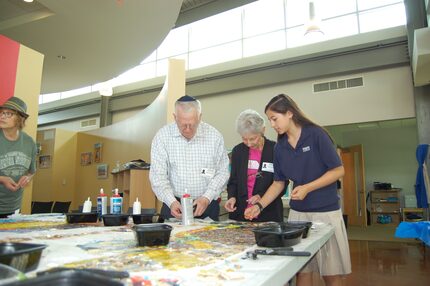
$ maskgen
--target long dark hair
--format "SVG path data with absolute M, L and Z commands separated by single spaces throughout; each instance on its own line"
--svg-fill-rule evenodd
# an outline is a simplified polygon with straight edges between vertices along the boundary
M 295 124 L 302 127 L 307 126 L 316 126 L 324 130 L 330 138 L 333 143 L 335 142 L 326 129 L 321 126 L 317 124 L 307 117 L 292 98 L 287 95 L 283 94 L 279 94 L 271 99 L 265 108 L 265 114 L 269 110 L 281 114 L 286 114 L 289 110 L 293 114 L 292 119 Z M 284 134 L 278 134 L 278 141 Z

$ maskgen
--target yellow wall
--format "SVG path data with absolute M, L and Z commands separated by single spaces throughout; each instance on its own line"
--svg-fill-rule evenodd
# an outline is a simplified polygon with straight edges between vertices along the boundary
M 27 105 L 27 112 L 30 116 L 26 122 L 25 132 L 33 138 L 36 138 L 39 100 L 44 55 L 37 52 L 22 45 L 20 47 L 18 62 L 14 96 L 23 99 Z M 33 183 L 31 182 L 25 189 L 22 203 L 21 212 L 26 213 L 30 213 L 33 188 Z
M 42 168 L 38 163 L 38 170 L 33 180 L 34 181 L 32 201 L 73 201 L 75 194 L 75 186 L 76 180 L 75 175 L 77 136 L 75 132 L 59 129 L 50 129 L 37 132 L 37 142 L 41 144 L 42 150 L 38 157 L 38 161 L 41 156 L 50 156 L 51 160 L 51 165 L 47 168 Z

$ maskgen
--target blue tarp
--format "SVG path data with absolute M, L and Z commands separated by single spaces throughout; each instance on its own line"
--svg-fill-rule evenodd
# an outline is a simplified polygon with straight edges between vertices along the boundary
M 400 238 L 414 238 L 419 239 L 424 242 L 427 246 L 430 246 L 430 221 L 424 221 L 420 222 L 401 222 L 396 229 L 395 236 L 395 237 Z
M 416 178 L 415 189 L 417 204 L 418 208 L 428 208 L 429 206 L 427 197 L 427 193 L 424 178 L 424 169 L 423 165 L 427 156 L 429 145 L 427 144 L 419 144 L 416 150 L 416 156 L 418 163 L 418 169 Z

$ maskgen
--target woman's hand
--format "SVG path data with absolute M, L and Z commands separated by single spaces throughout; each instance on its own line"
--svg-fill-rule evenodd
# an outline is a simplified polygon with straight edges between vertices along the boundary
M 233 212 L 237 209 L 235 205 L 236 203 L 236 199 L 237 198 L 233 197 L 229 199 L 228 199 L 225 204 L 224 207 L 228 212 Z
M 291 194 L 291 199 L 294 200 L 304 200 L 307 195 L 309 191 L 308 190 L 304 185 L 299 185 L 301 186 L 296 186 L 293 190 Z
M 247 200 L 248 204 L 252 204 L 253 205 L 260 201 L 261 199 L 260 195 L 255 195 L 253 196 Z
M 27 175 L 23 176 L 19 179 L 18 184 L 21 188 L 22 188 L 26 187 L 31 180 L 33 176 L 34 175 Z
M 244 214 L 244 218 L 248 220 L 251 220 L 258 216 L 260 213 L 260 209 L 257 205 L 253 205 L 245 210 Z
M 20 187 L 21 186 L 12 179 L 12 178 L 4 176 L 1 176 L 0 179 L 0 183 L 4 185 L 7 189 L 13 192 L 17 191 Z

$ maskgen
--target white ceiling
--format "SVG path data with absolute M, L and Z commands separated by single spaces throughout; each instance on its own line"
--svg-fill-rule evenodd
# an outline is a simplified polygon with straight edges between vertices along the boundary
M 50 93 L 74 89 L 108 80 L 137 65 L 157 47 L 175 24 L 181 8 L 182 0 L 37 0 L 32 3 L 27 3 L 21 0 L 0 0 L 0 33 L 20 43 L 45 55 L 42 82 L 41 93 Z

